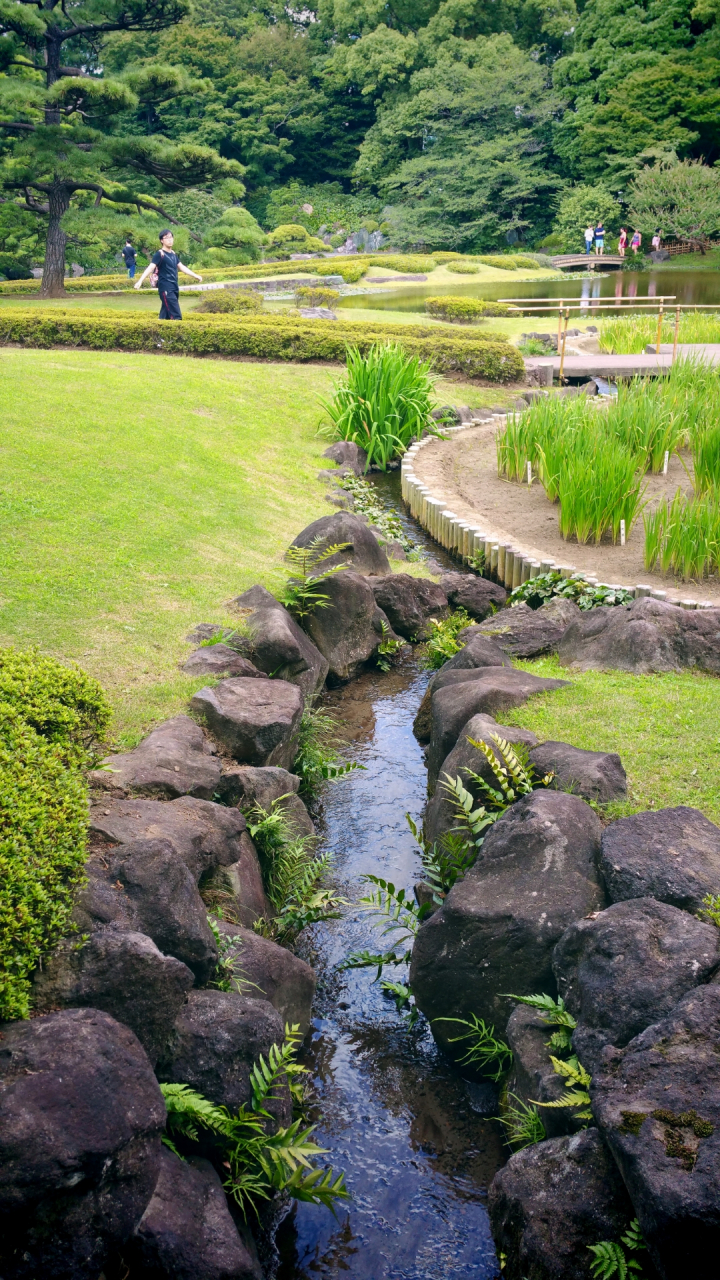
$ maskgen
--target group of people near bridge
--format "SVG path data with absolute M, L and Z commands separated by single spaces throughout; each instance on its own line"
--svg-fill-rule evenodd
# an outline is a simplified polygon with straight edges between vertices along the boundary
M 604 255 L 605 229 L 601 219 L 596 226 L 590 225 L 586 228 L 584 234 L 586 256 L 590 256 L 594 246 L 596 256 Z M 617 252 L 620 257 L 624 259 L 628 243 L 628 232 L 626 228 L 622 227 L 619 235 Z M 642 236 L 639 230 L 635 230 L 630 240 L 630 248 L 635 256 L 641 248 L 642 244 Z M 661 229 L 656 229 L 652 238 L 652 248 L 654 252 L 661 248 Z

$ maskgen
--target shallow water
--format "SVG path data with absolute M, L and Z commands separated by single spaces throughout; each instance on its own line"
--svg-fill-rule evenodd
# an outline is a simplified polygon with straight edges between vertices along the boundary
M 307 1062 L 313 1073 L 318 1102 L 319 1125 L 316 1137 L 335 1169 L 345 1169 L 352 1202 L 338 1206 L 336 1219 L 326 1210 L 298 1204 L 279 1230 L 278 1243 L 282 1259 L 278 1280 L 348 1275 L 360 1280 L 489 1280 L 499 1274 L 486 1211 L 486 1188 L 504 1159 L 497 1123 L 482 1117 L 497 1114 L 497 1100 L 493 1086 L 466 1082 L 438 1053 L 425 1022 L 409 1031 L 368 970 L 338 972 L 336 965 L 354 948 L 378 949 L 378 933 L 356 903 L 364 891 L 359 878 L 369 871 L 409 888 L 420 877 L 421 865 L 403 814 L 420 819 L 426 795 L 426 771 L 421 750 L 412 734 L 412 722 L 429 676 L 411 660 L 388 674 L 372 672 L 328 697 L 351 744 L 352 757 L 365 767 L 327 788 L 323 821 L 326 846 L 336 851 L 335 880 L 350 903 L 342 919 L 315 928 L 311 957 L 321 976 Z M 406 971 L 398 968 L 388 975 L 399 981 Z

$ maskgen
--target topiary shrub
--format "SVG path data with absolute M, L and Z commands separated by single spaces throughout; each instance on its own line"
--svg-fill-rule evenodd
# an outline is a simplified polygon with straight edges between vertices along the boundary
M 480 273 L 480 267 L 476 264 L 468 262 L 459 261 L 453 262 L 447 264 L 447 270 L 454 274 L 474 275 Z
M 111 711 L 99 684 L 79 670 L 68 668 L 36 651 L 0 650 L 0 1020 L 28 1017 L 32 973 L 42 959 L 70 929 L 74 890 L 82 879 L 87 837 L 87 791 L 83 775 L 92 740 L 107 726 Z
M 205 296 L 202 301 L 194 310 L 195 314 L 202 314 L 255 313 L 261 310 L 263 306 L 263 295 L 254 292 L 226 289 L 213 291 Z
M 432 257 L 437 265 L 443 265 L 455 260 L 459 260 L 463 258 L 463 255 L 457 252 L 447 251 L 442 251 L 440 252 L 433 252 Z
M 470 323 L 488 316 L 507 316 L 512 313 L 508 306 L 498 303 L 479 299 L 456 296 L 442 296 L 426 299 L 425 306 L 426 312 L 433 317 L 456 323 Z
M 301 286 L 295 290 L 295 300 L 297 306 L 317 308 L 322 307 L 331 308 L 338 300 L 340 296 L 339 292 L 330 288 L 322 288 L 307 286 Z
M 502 255 L 487 255 L 485 256 L 478 256 L 477 261 L 486 265 L 503 270 L 509 270 L 513 271 L 518 269 L 518 258 Z
M 283 253 L 304 252 L 322 252 L 327 250 L 325 243 L 317 237 L 310 236 L 306 229 L 299 224 L 285 224 L 277 227 L 267 235 L 267 244 L 272 252 L 279 251 Z

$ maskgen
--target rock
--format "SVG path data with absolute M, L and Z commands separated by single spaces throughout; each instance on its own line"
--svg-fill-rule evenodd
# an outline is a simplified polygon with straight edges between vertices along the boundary
M 355 443 L 348 441 L 337 441 L 323 452 L 323 456 L 331 459 L 339 466 L 348 469 L 357 476 L 361 476 L 365 474 L 367 467 L 367 453 Z
M 553 1029 L 542 1018 L 536 1009 L 523 1005 L 516 1005 L 508 1021 L 505 1037 L 513 1053 L 513 1065 L 506 1085 L 507 1095 L 519 1099 L 526 1105 L 533 1102 L 546 1103 L 558 1101 L 567 1089 L 567 1081 L 554 1070 L 550 1055 L 554 1051 L 547 1045 Z M 538 1107 L 538 1111 L 549 1139 L 578 1131 L 587 1126 L 587 1121 L 574 1117 L 573 1108 Z
M 649 1254 L 664 1280 L 679 1280 L 686 1275 L 690 1259 L 716 1258 L 720 1236 L 720 985 L 710 985 L 690 990 L 667 1017 L 643 1031 L 623 1049 L 607 1052 L 603 1071 L 594 1078 L 590 1091 L 596 1120 L 615 1159 L 632 1201 Z
M 694 913 L 701 909 L 704 895 L 720 892 L 720 829 L 696 809 L 679 806 L 674 808 L 639 813 L 612 823 L 604 830 L 599 868 L 611 902 L 650 897 Z
M 204 646 L 194 651 L 182 665 L 181 670 L 190 676 L 213 675 L 220 677 L 227 676 L 240 676 L 250 678 L 264 674 L 253 663 L 226 644 L 221 642 L 212 645 Z
M 108 1258 L 133 1232 L 150 1198 L 159 1172 L 165 1105 L 146 1054 L 132 1032 L 98 1009 L 68 1009 L 3 1026 L 0 1050 L 0 1266 L 3 1276 L 28 1280 L 95 1280 Z
M 431 580 L 415 578 L 410 575 L 398 573 L 375 579 L 371 583 L 375 601 L 386 615 L 391 626 L 396 633 L 413 642 L 427 638 L 432 629 L 428 624 L 430 617 L 441 618 L 448 614 L 447 599 L 442 589 Z
M 513 1154 L 506 1165 L 496 1174 L 489 1191 L 488 1206 L 493 1237 L 498 1251 L 505 1255 L 504 1280 L 586 1280 L 590 1275 L 588 1246 L 605 1240 L 618 1241 L 634 1215 L 632 1206 L 612 1158 L 596 1129 L 589 1129 L 569 1137 L 561 1137 L 534 1145 Z
M 241 855 L 234 864 L 216 868 L 204 882 L 204 890 L 207 901 L 217 904 L 218 913 L 250 929 L 259 918 L 270 919 L 273 913 L 266 897 L 257 852 L 249 835 L 246 831 L 241 838 Z
M 495 610 L 503 607 L 507 598 L 507 593 L 503 587 L 477 575 L 458 572 L 452 572 L 441 575 L 440 586 L 445 593 L 450 604 L 457 608 L 464 608 L 470 616 L 482 621 L 492 615 Z
M 167 839 L 187 866 L 197 882 L 215 867 L 232 865 L 244 854 L 243 837 L 247 838 L 245 818 L 237 811 L 215 803 L 186 796 L 169 802 L 139 799 L 131 800 L 104 799 L 90 808 L 90 828 L 100 843 L 128 844 L 138 840 Z
M 328 667 L 325 659 L 288 611 L 264 588 L 257 586 L 244 593 L 232 603 L 238 610 L 251 610 L 245 620 L 251 640 L 253 661 L 256 667 L 267 675 L 296 684 L 306 698 L 311 698 L 321 689 L 326 679 Z
M 251 1099 L 250 1070 L 261 1054 L 266 1060 L 272 1044 L 282 1045 L 285 1024 L 269 1002 L 232 992 L 206 990 L 192 992 L 179 1016 L 157 1069 L 158 1079 L 169 1082 L 186 1083 L 218 1105 L 227 1106 L 232 1112 Z M 278 1088 L 279 1102 L 268 1107 L 280 1123 L 289 1123 L 291 1112 L 289 1093 Z
M 217 947 L 207 921 L 207 908 L 199 894 L 195 879 L 168 840 L 140 840 L 91 856 L 86 865 L 87 880 L 77 895 L 74 917 L 81 932 L 95 932 L 107 926 L 119 932 L 138 932 L 147 934 L 164 954 L 171 955 L 187 964 L 200 983 L 208 981 L 217 963 Z
M 406 561 L 408 558 L 405 548 L 401 542 L 395 539 L 391 539 L 386 541 L 384 545 L 385 552 L 390 560 L 401 561 Z
M 223 642 L 236 653 L 240 653 L 248 659 L 251 655 L 251 645 L 248 637 L 238 631 L 234 631 L 225 626 L 208 623 L 197 623 L 185 638 L 188 643 L 199 645 L 204 641 L 221 637 Z
M 530 994 L 543 991 L 553 994 L 556 989 L 551 964 L 553 948 L 569 924 L 604 905 L 594 866 L 602 830 L 598 818 L 584 801 L 564 793 L 541 789 L 513 804 L 488 831 L 478 861 L 445 898 L 442 908 L 418 929 L 409 978 L 419 1007 L 431 1021 L 441 1017 L 467 1018 L 472 1013 L 499 1027 L 505 1024 L 507 1004 L 501 993 Z M 452 1024 L 433 1022 L 432 1029 L 440 1045 L 448 1045 Z
M 147 1280 L 262 1280 L 260 1269 L 241 1240 L 230 1213 L 221 1180 L 211 1164 L 203 1159 L 182 1160 L 164 1146 L 162 1152 L 159 1176 L 153 1194 L 127 1251 L 131 1273 L 140 1274 Z
M 316 975 L 312 968 L 289 950 L 250 930 L 223 923 L 219 926 L 222 934 L 229 938 L 233 946 L 232 961 L 237 978 L 254 983 L 256 988 L 248 988 L 246 994 L 253 998 L 266 998 L 280 1014 L 283 1024 L 300 1024 L 302 1034 L 306 1033 L 310 1024 L 311 1010 L 316 984 Z
M 553 968 L 560 995 L 579 1023 L 573 1042 L 580 1059 L 592 1074 L 599 1068 L 605 1044 L 622 1047 L 651 1024 L 666 1016 L 689 988 L 706 982 L 720 964 L 720 930 L 672 906 L 647 898 L 613 904 L 594 918 L 575 921 L 560 938 L 553 954 Z
M 90 784 L 102 788 L 118 788 L 159 799 L 172 799 L 179 796 L 188 795 L 207 800 L 212 798 L 220 776 L 221 766 L 214 747 L 206 738 L 200 726 L 187 716 L 180 715 L 159 725 L 138 746 L 128 753 L 106 757 L 102 768 L 90 772 Z
M 283 768 L 289 767 L 295 755 L 299 725 L 304 707 L 303 695 L 297 686 L 281 679 L 259 679 L 231 678 L 197 692 L 191 700 L 191 707 L 204 718 L 209 730 L 236 760 L 256 766 L 276 765 Z
M 285 812 L 296 836 L 311 836 L 315 834 L 315 828 L 305 805 L 297 794 L 300 782 L 299 777 L 278 767 L 258 768 L 250 766 L 229 766 L 222 774 L 217 792 L 218 796 L 224 803 L 235 805 L 247 813 L 257 807 L 269 811 L 275 803 Z
M 566 631 L 558 650 L 562 664 L 581 669 L 616 669 L 638 673 L 661 672 L 690 667 L 720 675 L 720 609 L 687 610 L 649 597 L 641 597 L 628 606 L 602 606 L 584 613 Z
M 370 530 L 353 513 L 338 512 L 315 520 L 296 536 L 292 545 L 301 548 L 306 548 L 318 538 L 320 548 L 341 544 L 347 544 L 343 550 L 323 561 L 323 570 L 335 565 L 349 564 L 356 573 L 368 575 L 388 575 L 391 571 L 387 556 Z
M 550 785 L 557 789 L 571 791 L 585 799 L 604 803 L 625 797 L 627 793 L 626 775 L 619 756 L 615 753 L 583 750 L 562 742 L 548 741 L 532 749 L 529 758 L 538 773 L 545 774 L 551 771 L 555 776 Z
M 502 611 L 478 626 L 477 631 L 493 639 L 504 652 L 513 657 L 528 658 L 558 649 L 561 640 L 570 625 L 583 618 L 581 612 L 573 602 L 560 597 L 551 599 L 535 611 L 522 602 Z M 473 633 L 467 629 L 459 634 L 458 640 Z
M 466 674 L 458 681 L 454 678 L 448 679 L 450 673 L 458 671 L 469 673 L 483 667 L 493 667 L 512 666 L 511 662 L 492 641 L 483 636 L 476 636 L 468 641 L 459 651 L 442 666 L 428 684 L 413 725 L 414 736 L 422 743 L 430 741 L 432 726 L 431 700 L 433 692 L 447 684 L 467 682 L 473 676 Z
M 33 988 L 35 1006 L 43 1011 L 63 1007 L 89 1007 L 102 1010 L 134 1032 L 152 1063 L 157 1060 L 194 980 L 188 967 L 173 957 L 163 955 L 149 936 L 136 932 L 110 931 L 95 932 L 81 948 L 73 943 L 61 945 L 46 961 L 42 971 L 36 974 Z
M 500 712 L 522 704 L 535 694 L 563 687 L 566 682 L 534 676 L 520 670 L 500 668 L 481 668 L 476 681 L 449 685 L 433 693 L 431 703 L 432 726 L 428 762 L 428 783 L 434 787 L 440 766 L 457 741 L 463 725 L 476 714 L 495 715 Z
M 496 779 L 484 754 L 468 740 L 483 741 L 494 747 L 493 734 L 515 745 L 527 748 L 538 742 L 533 732 L 499 724 L 491 716 L 477 715 L 471 718 L 461 731 L 457 742 L 440 767 L 437 784 L 428 806 L 425 821 L 425 836 L 431 842 L 438 840 L 440 836 L 454 827 L 457 821 L 457 811 L 447 797 L 446 789 L 441 785 L 446 775 L 453 778 L 460 776 L 463 784 L 476 799 L 480 799 L 480 789 L 467 775 L 468 768 L 492 785 L 497 786 Z
M 388 638 L 393 638 L 394 634 L 384 613 L 376 604 L 372 589 L 366 577 L 351 571 L 344 571 L 336 574 L 323 583 L 323 589 L 330 602 L 327 606 L 308 615 L 304 623 L 312 639 L 329 663 L 328 684 L 336 685 L 352 679 L 375 654 L 383 638 L 382 623 L 386 625 Z

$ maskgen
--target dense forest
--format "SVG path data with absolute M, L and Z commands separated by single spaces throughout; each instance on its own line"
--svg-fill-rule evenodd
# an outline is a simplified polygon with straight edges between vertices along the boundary
M 715 207 L 720 121 L 720 0 L 585 0 L 465 0 L 317 0 L 316 6 L 296 10 L 273 0 L 0 0 L 0 141 L 4 202 L 0 206 L 0 271 L 41 258 L 48 220 L 61 219 L 67 256 L 94 272 L 113 264 L 119 236 L 130 229 L 140 245 L 151 242 L 160 216 L 174 218 L 184 253 L 200 263 L 234 263 L 259 257 L 264 231 L 290 222 L 340 244 L 351 230 L 381 230 L 393 247 L 477 251 L 518 246 L 580 247 L 586 220 L 601 217 L 614 230 L 632 209 L 638 174 L 678 168 L 710 182 Z

